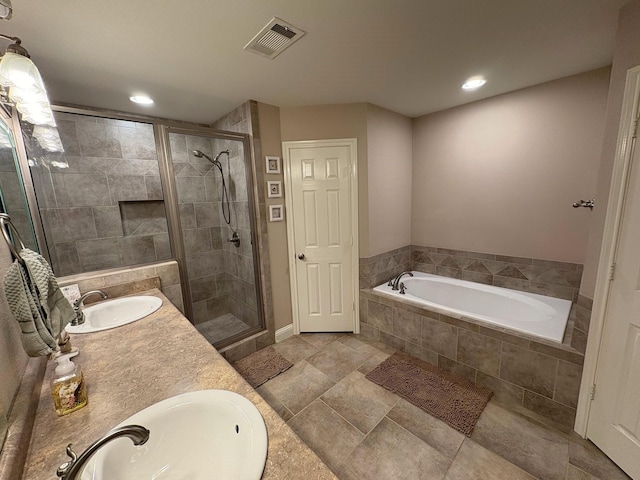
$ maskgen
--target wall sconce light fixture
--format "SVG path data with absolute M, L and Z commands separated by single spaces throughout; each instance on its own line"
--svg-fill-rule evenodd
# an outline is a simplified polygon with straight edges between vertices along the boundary
M 12 15 L 12 5 L 11 0 L 0 0 L 0 19 L 5 20 L 7 20 L 11 19 Z
M 52 152 L 63 152 L 63 147 L 57 129 L 45 87 L 39 72 L 26 49 L 22 46 L 19 38 L 0 34 L 0 38 L 4 38 L 13 41 L 6 49 L 0 60 L 0 101 L 15 107 L 24 122 L 34 125 L 33 135 L 45 150 Z M 3 9 L 0 5 L 0 14 Z M 4 0 L 0 0 L 1 4 Z
M 14 41 L 6 49 L 0 61 L 0 84 L 5 90 L 9 102 L 15 105 L 23 120 L 34 125 L 48 125 L 54 127 L 55 123 L 43 81 L 37 68 L 31 60 L 27 51 L 21 44 L 21 40 L 17 37 L 12 37 L 0 34 L 0 37 Z

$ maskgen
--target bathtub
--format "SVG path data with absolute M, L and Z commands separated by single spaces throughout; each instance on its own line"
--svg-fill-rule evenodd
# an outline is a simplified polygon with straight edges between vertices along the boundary
M 406 294 L 400 294 L 385 283 L 374 288 L 374 291 L 390 295 L 412 303 L 422 305 L 451 316 L 480 321 L 561 343 L 563 338 L 571 306 L 571 301 L 498 287 L 419 272 L 413 272 L 414 277 L 404 276 L 401 281 L 405 284 Z

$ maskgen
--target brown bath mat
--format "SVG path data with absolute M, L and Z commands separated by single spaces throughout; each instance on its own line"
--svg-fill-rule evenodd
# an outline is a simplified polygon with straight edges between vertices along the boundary
M 293 364 L 287 360 L 272 347 L 267 347 L 240 360 L 234 364 L 234 368 L 245 378 L 252 387 L 256 388 L 271 379 L 293 366 Z
M 470 437 L 477 421 L 493 393 L 488 389 L 402 352 L 396 352 L 365 376 L 370 380 L 399 395 L 414 405 L 443 421 L 453 428 Z

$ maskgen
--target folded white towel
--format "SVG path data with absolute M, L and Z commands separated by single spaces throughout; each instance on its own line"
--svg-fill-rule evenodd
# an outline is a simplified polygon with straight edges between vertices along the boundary
M 60 290 L 56 279 L 51 268 L 44 258 L 37 253 L 25 248 L 21 250 L 20 255 L 24 261 L 24 265 L 16 261 L 10 266 L 4 278 L 5 294 L 7 302 L 22 331 L 21 338 L 24 350 L 31 357 L 47 355 L 57 349 L 57 337 L 74 316 L 73 308 Z

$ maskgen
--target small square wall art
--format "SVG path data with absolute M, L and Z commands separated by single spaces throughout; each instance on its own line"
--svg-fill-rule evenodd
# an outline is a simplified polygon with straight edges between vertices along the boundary
M 280 161 L 280 157 L 274 156 L 267 156 L 265 157 L 266 161 L 266 173 L 269 174 L 280 174 L 281 172 Z
M 281 204 L 277 205 L 270 205 L 269 208 L 269 218 L 270 222 L 276 222 L 283 221 L 283 206 L 284 205 Z
M 268 198 L 278 198 L 282 197 L 282 182 L 280 181 L 268 181 L 267 184 Z

